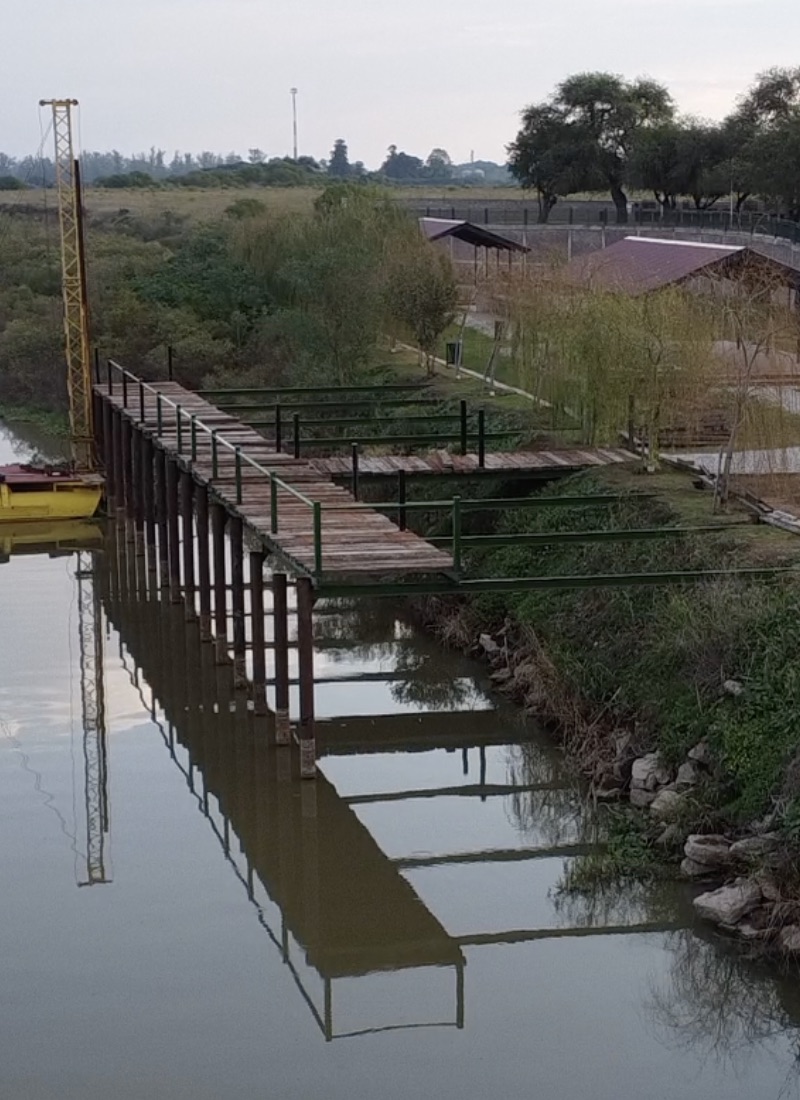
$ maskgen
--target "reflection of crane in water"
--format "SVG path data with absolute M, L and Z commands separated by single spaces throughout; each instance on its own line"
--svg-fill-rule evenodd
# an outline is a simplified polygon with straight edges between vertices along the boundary
M 76 575 L 78 594 L 81 693 L 84 767 L 84 787 L 86 826 L 86 877 L 79 885 L 94 885 L 111 882 L 106 870 L 106 843 L 109 827 L 107 752 L 103 664 L 102 616 L 99 591 L 95 582 L 94 555 L 88 551 L 78 551 Z

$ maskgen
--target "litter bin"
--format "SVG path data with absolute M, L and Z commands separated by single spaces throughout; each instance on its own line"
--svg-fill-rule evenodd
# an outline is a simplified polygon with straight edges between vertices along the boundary
M 448 341 L 446 344 L 446 365 L 458 368 L 462 365 L 462 340 Z

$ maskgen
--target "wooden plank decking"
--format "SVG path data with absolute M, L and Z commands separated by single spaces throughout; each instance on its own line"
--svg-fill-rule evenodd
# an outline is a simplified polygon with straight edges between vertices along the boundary
M 196 480 L 213 490 L 231 514 L 240 517 L 270 551 L 279 553 L 300 572 L 330 580 L 352 576 L 394 577 L 452 572 L 454 565 L 452 555 L 431 545 L 412 531 L 400 530 L 388 516 L 358 504 L 349 491 L 334 481 L 352 475 L 352 457 L 299 459 L 276 451 L 261 433 L 175 382 L 148 383 L 140 395 L 138 384 L 129 383 L 126 404 L 119 382 L 110 396 L 105 386 L 96 386 L 96 392 L 154 439 L 172 457 L 191 470 Z M 408 474 L 533 474 L 559 473 L 631 461 L 631 453 L 618 449 L 595 448 L 487 454 L 482 468 L 475 454 L 460 456 L 437 450 L 426 455 L 359 456 L 360 474 L 390 477 L 404 471 Z M 270 472 L 291 488 L 277 489 L 278 530 L 272 531 Z M 321 572 L 316 560 L 313 503 L 321 505 Z M 266 474 L 243 461 L 241 467 L 241 501 L 237 503 L 236 447 L 243 457 L 257 462 Z M 214 477 L 211 431 L 218 432 L 217 473 Z M 196 456 L 192 462 L 190 420 L 196 418 Z M 181 408 L 181 447 L 178 451 L 177 407 Z M 158 394 L 162 396 L 160 434 L 158 430 Z M 313 504 L 297 498 L 291 490 L 301 493 Z
M 197 457 L 190 465 L 191 445 L 188 416 L 194 415 L 206 428 L 218 430 L 218 436 L 314 502 L 322 504 L 322 570 L 325 577 L 364 576 L 391 576 L 448 572 L 454 567 L 451 555 L 436 548 L 411 531 L 401 531 L 387 516 L 357 505 L 351 494 L 305 460 L 274 452 L 261 434 L 177 384 L 175 382 L 148 383 L 143 400 L 144 428 L 170 456 L 190 466 L 196 480 L 212 489 L 231 513 L 238 516 L 272 550 L 279 553 L 301 571 L 312 575 L 316 569 L 312 509 L 286 490 L 278 489 L 279 532 L 271 534 L 270 485 L 265 476 L 243 462 L 241 504 L 236 503 L 235 453 L 228 447 L 218 446 L 218 477 L 213 477 L 211 437 L 207 431 L 197 430 Z M 126 414 L 135 426 L 140 423 L 140 399 L 135 385 L 128 386 L 128 405 L 124 406 L 121 386 L 117 384 L 111 397 L 104 386 L 97 386 L 98 395 Z M 182 445 L 179 457 L 176 404 L 182 409 Z M 159 436 L 156 391 L 162 395 L 162 429 Z
M 359 455 L 359 474 L 366 476 L 392 476 L 402 472 L 416 476 L 495 474 L 529 474 L 566 473 L 594 467 L 630 462 L 636 457 L 626 450 L 614 448 L 573 448 L 555 451 L 488 452 L 485 457 L 485 465 L 481 468 L 477 454 L 459 455 L 437 450 L 423 455 Z M 352 459 L 349 455 L 309 459 L 309 464 L 321 474 L 334 478 L 349 477 L 352 472 Z

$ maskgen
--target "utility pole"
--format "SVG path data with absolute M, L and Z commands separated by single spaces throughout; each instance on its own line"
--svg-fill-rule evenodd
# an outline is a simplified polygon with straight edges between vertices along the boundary
M 295 87 L 291 87 L 290 92 L 292 99 L 293 133 L 293 158 L 296 163 L 298 159 L 298 138 L 297 115 L 297 97 L 298 89 Z

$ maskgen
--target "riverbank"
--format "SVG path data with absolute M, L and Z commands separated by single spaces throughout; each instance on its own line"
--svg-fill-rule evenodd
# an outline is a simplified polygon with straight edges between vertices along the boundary
M 8 424 L 12 429 L 32 427 L 43 432 L 56 439 L 66 439 L 69 434 L 69 423 L 66 411 L 56 411 L 34 406 L 14 404 L 3 402 L 0 406 L 0 422 Z
M 677 873 L 705 886 L 695 903 L 699 914 L 765 950 L 800 954 L 800 727 L 800 681 L 795 664 L 800 645 L 800 582 L 789 572 L 766 583 L 721 576 L 699 584 L 606 588 L 592 584 L 576 589 L 488 595 L 456 601 L 431 599 L 417 605 L 418 618 L 446 643 L 487 659 L 495 686 L 552 727 L 570 758 L 586 777 L 593 799 L 626 808 L 614 812 L 616 841 L 588 867 L 574 869 L 564 888 L 579 890 L 588 878 Z M 560 481 L 543 495 L 623 495 L 616 505 L 510 511 L 501 517 L 496 530 L 516 534 L 685 528 L 675 536 L 646 540 L 516 544 L 469 554 L 465 564 L 469 574 L 485 576 L 531 575 L 588 577 L 612 573 L 647 573 L 763 567 L 792 568 L 800 564 L 800 543 L 792 536 L 751 523 L 744 510 L 713 518 L 710 494 L 677 470 L 645 477 L 631 470 L 616 470 Z M 473 519 L 487 533 L 488 515 Z

